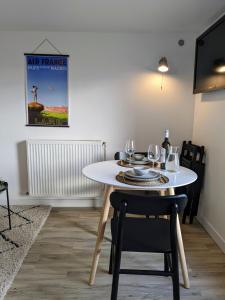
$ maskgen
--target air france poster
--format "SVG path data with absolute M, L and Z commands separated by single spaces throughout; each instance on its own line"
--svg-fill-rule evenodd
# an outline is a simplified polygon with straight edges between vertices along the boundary
M 68 55 L 26 54 L 25 53 L 26 73 L 26 100 L 27 122 L 27 126 L 39 126 L 62 127 L 68 127 L 68 59 L 69 59 Z

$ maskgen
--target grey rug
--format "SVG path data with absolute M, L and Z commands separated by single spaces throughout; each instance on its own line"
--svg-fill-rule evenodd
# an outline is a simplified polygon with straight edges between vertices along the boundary
M 7 291 L 11 285 L 16 275 L 19 270 L 21 265 L 31 246 L 45 222 L 50 212 L 51 207 L 47 206 L 11 206 L 11 218 L 12 228 L 13 229 L 9 230 L 8 221 L 8 217 L 7 210 L 5 206 L 0 206 L 0 299 L 3 299 Z

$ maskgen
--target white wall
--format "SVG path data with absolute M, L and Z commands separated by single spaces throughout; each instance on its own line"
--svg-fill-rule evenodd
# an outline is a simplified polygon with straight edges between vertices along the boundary
M 212 236 L 225 253 L 225 137 L 224 133 L 225 121 L 225 91 L 212 92 L 207 94 L 200 94 L 196 96 L 195 112 L 194 119 L 193 140 L 195 143 L 205 145 L 206 149 L 206 170 L 204 188 L 201 197 L 199 212 L 199 219 L 203 225 Z
M 194 45 L 194 34 L 152 34 L 114 34 L 74 33 L 8 32 L 0 32 L 0 106 L 1 110 L 0 125 L 0 176 L 9 182 L 12 202 L 22 203 L 31 201 L 27 196 L 26 159 L 23 141 L 29 138 L 58 139 L 101 139 L 106 141 L 108 158 L 111 158 L 114 152 L 123 149 L 127 137 L 135 137 L 138 150 L 145 150 L 149 143 L 161 143 L 165 127 L 171 129 L 171 141 L 175 144 L 180 145 L 183 139 L 190 139 L 192 135 L 194 100 L 192 89 Z M 64 53 L 70 55 L 70 128 L 48 128 L 26 127 L 24 91 L 24 52 L 31 52 L 44 37 L 48 38 Z M 159 58 L 163 55 L 167 56 L 171 71 L 164 79 L 164 89 L 160 90 L 161 76 L 156 71 Z M 185 47 L 179 47 L 176 43 L 181 37 L 185 39 Z M 50 48 L 43 47 L 39 52 L 49 52 Z M 67 202 L 60 202 L 62 206 Z M 84 201 L 79 205 L 85 205 Z

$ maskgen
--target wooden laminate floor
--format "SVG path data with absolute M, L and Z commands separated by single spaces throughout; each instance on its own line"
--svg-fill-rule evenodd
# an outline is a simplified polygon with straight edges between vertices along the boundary
M 80 299 L 105 300 L 110 299 L 111 283 L 112 277 L 107 273 L 110 248 L 110 243 L 108 239 L 110 235 L 108 226 L 98 269 L 95 286 L 91 287 L 87 284 L 96 237 L 96 230 L 100 212 L 98 210 L 67 208 L 54 208 L 47 221 L 28 254 L 7 295 L 4 300 L 36 300 L 49 299 L 53 300 L 70 299 Z M 225 256 L 199 224 L 182 226 L 183 236 L 190 277 L 191 288 L 187 290 L 181 287 L 181 299 L 188 300 L 225 300 Z M 131 300 L 152 299 L 150 300 L 172 299 L 172 287 L 170 278 L 132 275 L 121 275 L 118 299 Z M 131 254 L 122 257 L 122 264 L 127 267 L 158 268 L 163 266 L 163 261 L 161 255 L 149 254 Z

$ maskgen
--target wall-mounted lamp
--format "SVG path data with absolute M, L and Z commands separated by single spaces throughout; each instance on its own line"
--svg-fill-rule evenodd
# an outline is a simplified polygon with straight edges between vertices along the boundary
M 221 58 L 214 61 L 214 71 L 218 73 L 225 73 L 225 59 L 223 58 Z
M 169 69 L 167 59 L 166 57 L 163 57 L 159 60 L 158 71 L 164 73 L 168 71 Z
M 164 78 L 164 73 L 168 72 L 169 68 L 168 64 L 167 59 L 166 57 L 161 57 L 161 59 L 159 61 L 158 67 L 158 71 L 162 73 L 161 80 L 161 91 L 163 90 Z

